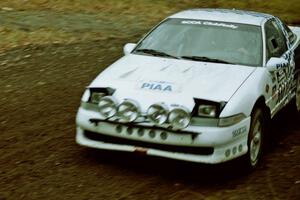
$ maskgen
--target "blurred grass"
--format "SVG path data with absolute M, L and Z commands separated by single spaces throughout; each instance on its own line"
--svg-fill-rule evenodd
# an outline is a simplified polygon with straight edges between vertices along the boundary
M 208 7 L 213 8 L 232 8 L 258 11 L 273 14 L 279 17 L 290 24 L 300 24 L 300 5 L 299 0 L 292 0 L 288 1 L 280 0 L 265 1 L 261 0 L 245 0 L 241 1 L 235 0 L 212 0 L 208 1 L 200 0 L 196 1 L 188 0 L 0 0 L 0 27 L 0 49 L 6 49 L 22 45 L 33 44 L 62 43 L 69 43 L 90 40 L 103 40 L 111 38 L 137 39 L 154 25 L 167 16 L 183 9 Z
M 271 0 L 267 1 L 263 0 L 212 0 L 208 1 L 200 0 L 196 1 L 190 0 L 1 0 L 0 7 L 8 7 L 17 10 L 43 10 L 80 12 L 96 13 L 103 12 L 109 12 L 122 15 L 130 14 L 137 15 L 151 16 L 155 18 L 160 18 L 167 14 L 175 12 L 183 9 L 201 7 L 214 7 L 231 8 L 252 10 L 270 13 L 278 16 L 291 23 L 295 21 L 300 22 L 300 5 L 299 0 Z

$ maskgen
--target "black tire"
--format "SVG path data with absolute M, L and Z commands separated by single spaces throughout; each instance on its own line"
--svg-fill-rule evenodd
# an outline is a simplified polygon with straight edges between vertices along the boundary
M 248 143 L 247 141 L 248 148 L 248 153 L 241 158 L 241 163 L 245 171 L 252 171 L 257 168 L 260 162 L 262 156 L 264 143 L 264 137 L 265 139 L 268 123 L 267 119 L 263 113 L 263 109 L 259 108 L 254 108 L 254 109 L 251 115 L 251 121 L 250 130 L 248 136 Z

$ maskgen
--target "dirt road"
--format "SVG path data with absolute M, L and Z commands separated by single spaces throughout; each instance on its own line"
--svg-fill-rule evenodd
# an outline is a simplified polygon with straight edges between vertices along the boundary
M 102 70 L 120 56 L 125 42 L 135 42 L 152 26 L 168 15 L 183 9 L 197 7 L 214 7 L 250 9 L 275 14 L 292 24 L 299 24 L 299 5 L 296 0 L 286 1 L 281 0 L 267 1 L 243 1 L 227 0 L 201 1 L 179 0 L 166 1 L 134 0 L 77 0 L 67 1 L 45 0 L 22 1 L 18 0 L 1 0 L 0 5 L 0 166 L 0 200 L 43 199 L 63 200 L 68 199 L 93 199 L 124 200 L 128 199 L 185 200 L 205 199 L 209 200 L 232 199 L 255 199 L 296 200 L 300 199 L 300 117 L 292 114 L 287 109 L 273 121 L 272 139 L 263 163 L 254 173 L 245 176 L 237 166 L 231 169 L 228 165 L 208 166 L 150 157 L 143 157 L 130 154 L 106 152 L 80 147 L 75 142 L 75 117 L 83 90 L 95 77 Z
M 106 40 L 66 45 L 29 46 L 8 51 L 0 55 L 0 153 L 0 199 L 135 199 L 255 199 L 300 199 L 300 117 L 292 115 L 290 111 L 284 111 L 281 116 L 273 121 L 272 142 L 260 168 L 252 174 L 247 175 L 238 173 L 240 168 L 231 169 L 226 165 L 216 166 L 205 166 L 158 158 L 144 157 L 128 154 L 107 152 L 83 148 L 75 144 L 75 116 L 84 87 L 106 66 L 121 55 L 122 40 L 104 39 Z

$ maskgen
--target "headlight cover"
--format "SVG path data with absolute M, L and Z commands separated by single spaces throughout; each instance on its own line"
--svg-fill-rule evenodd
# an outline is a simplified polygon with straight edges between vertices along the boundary
M 165 104 L 159 103 L 155 104 L 154 104 L 149 107 L 147 113 L 148 118 L 151 122 L 155 124 L 160 125 L 167 121 L 169 112 L 168 108 Z
M 132 100 L 126 99 L 128 100 L 124 100 L 118 107 L 118 112 L 117 114 L 119 118 L 122 122 L 132 122 L 134 121 L 139 117 L 140 113 L 140 107 L 137 102 L 136 102 Z
M 185 128 L 189 125 L 191 118 L 188 109 L 187 109 L 183 107 L 179 107 L 174 109 L 169 113 L 168 120 L 172 127 L 176 128 L 177 129 L 181 129 Z
M 101 98 L 98 104 L 98 110 L 102 116 L 106 119 L 110 118 L 116 114 L 117 110 L 117 106 L 118 104 L 115 98 L 111 96 L 106 96 Z

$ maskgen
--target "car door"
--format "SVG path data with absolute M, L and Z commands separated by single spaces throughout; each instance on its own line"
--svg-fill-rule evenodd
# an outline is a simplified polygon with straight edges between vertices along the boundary
M 300 46 L 299 42 L 300 42 L 298 37 L 288 26 L 278 19 L 277 19 L 279 24 L 283 25 L 282 26 L 283 31 L 288 41 L 289 47 L 289 49 L 293 52 L 291 58 L 293 62 L 294 60 L 294 65 L 295 65 L 293 74 L 294 76 L 294 80 L 293 91 L 295 91 L 296 97 L 296 105 L 299 112 L 300 110 L 300 66 Z
M 289 64 L 285 66 L 282 66 L 275 71 L 270 73 L 271 78 L 273 83 L 272 84 L 272 97 L 271 102 L 272 114 L 275 113 L 288 103 L 292 96 L 291 88 L 293 87 L 295 64 L 294 59 L 294 52 L 292 49 L 287 37 L 286 38 L 287 33 L 284 31 L 283 26 L 279 20 L 272 18 L 265 23 L 266 47 L 266 61 L 273 57 L 282 58 L 286 59 Z

